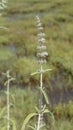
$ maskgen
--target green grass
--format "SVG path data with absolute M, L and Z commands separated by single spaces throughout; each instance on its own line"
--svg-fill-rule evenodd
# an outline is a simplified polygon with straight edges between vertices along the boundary
M 16 88 L 18 89 L 11 89 L 10 93 L 11 91 L 11 94 L 9 95 L 13 95 L 15 100 L 14 103 L 13 102 L 13 100 L 11 100 L 11 96 L 10 96 L 10 100 L 11 104 L 14 104 L 14 105 L 9 108 L 11 108 L 10 113 L 10 115 L 11 119 L 15 119 L 17 123 L 17 130 L 19 130 L 21 127 L 24 120 L 28 113 L 29 115 L 30 112 L 34 112 L 36 103 L 38 99 L 37 98 L 37 92 L 35 90 L 31 91 L 31 89 L 27 88 L 29 89 L 22 89 Z M 3 94 L 3 90 L 1 93 L 0 91 L 0 110 L 4 107 L 6 106 L 6 95 Z
M 47 89 L 53 91 L 53 88 L 51 84 L 51 80 L 56 77 L 61 77 L 61 79 L 56 81 L 56 86 L 61 92 L 63 85 L 66 90 L 68 90 L 73 89 L 73 36 L 73 0 L 20 0 L 11 0 L 9 1 L 8 2 L 8 8 L 4 11 L 3 12 L 3 16 L 0 16 L 0 26 L 4 26 L 8 28 L 9 29 L 8 31 L 0 29 L 0 73 L 5 72 L 9 69 L 11 70 L 10 72 L 12 76 L 15 76 L 17 80 L 16 82 L 18 86 L 23 84 L 26 88 L 30 85 L 32 89 L 36 87 L 39 83 L 39 77 L 38 75 L 34 76 L 31 77 L 31 73 L 32 73 L 39 69 L 39 65 L 37 64 L 37 60 L 36 56 L 37 52 L 37 48 L 38 38 L 37 39 L 38 30 L 36 24 L 36 20 L 34 16 L 39 15 L 43 26 L 44 28 L 43 32 L 44 31 L 46 35 L 46 44 L 49 55 L 47 59 L 47 64 L 42 67 L 47 68 L 53 68 L 52 72 L 44 74 L 43 79 L 44 84 L 47 84 Z M 13 117 L 16 121 L 17 126 L 17 130 L 20 130 L 22 123 L 28 113 L 29 114 L 30 112 L 34 112 L 34 107 L 37 103 L 37 92 L 34 93 L 35 90 L 24 89 L 19 89 L 17 88 L 16 90 L 12 89 L 11 92 L 15 97 L 15 104 L 11 109 L 11 117 Z M 63 106 L 62 104 L 58 104 L 53 111 L 56 117 L 55 126 L 50 129 L 53 130 L 73 130 L 73 117 L 72 119 L 73 113 L 73 103 L 69 102 L 68 104 Z M 6 95 L 4 95 L 1 91 L 0 94 L 0 111 L 5 105 L 6 107 Z M 4 83 L 6 79 L 1 75 L 0 76 L 0 84 L 1 82 L 4 86 Z M 13 46 L 15 50 L 13 51 L 11 47 L 12 46 Z M 4 121 L 4 124 L 6 124 L 6 121 Z M 1 130 L 1 126 L 0 124 L 0 128 Z
M 37 64 L 36 59 L 37 49 L 38 37 L 37 39 L 38 30 L 36 26 L 36 21 L 35 17 L 38 13 L 39 14 L 42 24 L 44 28 L 43 32 L 44 31 L 46 35 L 46 42 L 47 50 L 49 54 L 47 61 L 47 64 L 45 68 L 51 67 L 53 70 L 51 74 L 45 74 L 43 81 L 49 85 L 50 78 L 51 80 L 54 74 L 55 76 L 56 74 L 56 70 L 59 71 L 64 71 L 64 73 L 66 73 L 68 81 L 64 84 L 66 87 L 69 81 L 68 77 L 71 77 L 71 84 L 69 85 L 73 86 L 72 84 L 73 76 L 73 61 L 72 63 L 73 57 L 73 29 L 72 31 L 73 25 L 73 18 L 72 14 L 73 10 L 72 6 L 73 4 L 72 0 L 59 0 L 61 1 L 55 0 L 47 0 L 43 1 L 39 0 L 19 0 L 13 1 L 12 0 L 8 2 L 8 6 L 7 10 L 4 14 L 4 15 L 0 17 L 0 25 L 5 26 L 9 28 L 9 31 L 4 30 L 0 29 L 0 39 L 1 55 L 0 57 L 2 62 L 0 66 L 0 71 L 5 71 L 9 66 L 13 72 L 10 73 L 17 75 L 17 76 L 19 80 L 19 83 L 25 83 L 29 84 L 34 82 L 34 84 L 38 83 L 39 78 L 37 77 L 30 77 L 30 73 L 37 70 L 39 66 L 34 64 Z M 9 47 L 12 45 L 15 49 L 16 50 L 14 52 L 10 52 L 7 48 L 7 50 L 4 49 Z M 5 62 L 8 63 L 8 67 L 6 67 Z M 58 68 L 57 64 L 59 64 L 60 68 Z M 22 62 L 24 66 L 24 67 L 21 66 Z M 25 66 L 27 62 L 28 66 Z M 24 74 L 21 73 L 24 71 Z M 28 71 L 29 69 L 29 73 L 28 75 Z
M 17 88 L 12 88 L 11 86 L 10 93 L 10 104 L 12 104 L 14 105 L 11 105 L 10 110 L 10 115 L 11 119 L 15 120 L 13 121 L 16 122 L 16 126 L 17 130 L 20 130 L 24 120 L 26 116 L 30 113 L 35 112 L 35 106 L 38 106 L 39 97 L 38 95 L 38 91 L 37 89 L 25 88 L 27 89 Z M 73 102 L 69 102 L 68 104 L 58 104 L 58 106 L 56 106 L 53 108 L 53 112 L 55 117 L 54 125 L 50 126 L 50 129 L 53 130 L 72 130 L 73 128 Z M 4 91 L 0 91 L 0 110 L 1 112 L 2 108 L 6 107 L 6 94 L 4 94 Z M 0 127 L 1 129 L 3 125 L 4 128 L 4 123 L 6 127 L 6 120 L 4 119 L 2 120 L 0 120 L 1 124 Z M 31 123 L 33 126 L 35 122 L 36 121 L 32 119 L 31 122 L 28 123 Z M 6 116 L 6 109 L 5 112 L 4 111 L 3 116 Z M 49 124 L 49 120 L 46 121 L 47 125 Z M 51 106 L 50 110 L 52 108 Z M 11 98 L 12 97 L 14 98 Z
M 73 122 L 68 121 L 70 120 L 62 120 L 64 119 L 56 121 L 54 128 L 51 128 L 51 130 L 53 129 L 54 130 L 72 130 L 73 129 L 73 125 L 72 124 Z
M 0 61 L 5 60 L 7 60 L 13 56 L 13 54 L 9 51 L 5 49 L 0 49 Z

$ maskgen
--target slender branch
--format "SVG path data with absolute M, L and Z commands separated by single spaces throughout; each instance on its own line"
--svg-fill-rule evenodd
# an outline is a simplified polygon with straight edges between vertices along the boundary
M 7 82 L 6 80 L 5 84 L 7 87 L 7 130 L 10 130 L 10 104 L 9 95 L 10 89 L 9 91 L 10 83 L 12 80 L 15 80 L 15 78 L 12 78 L 10 75 L 10 71 L 8 69 L 6 73 L 3 73 L 1 74 L 7 77 Z

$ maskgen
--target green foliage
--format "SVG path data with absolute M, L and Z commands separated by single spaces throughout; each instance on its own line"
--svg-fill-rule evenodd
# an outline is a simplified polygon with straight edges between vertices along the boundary
M 8 41 L 8 37 L 6 37 L 2 36 L 1 38 L 0 36 L 0 44 L 6 45 L 7 43 L 8 45 L 9 39 Z
M 4 108 L 0 110 L 0 121 L 2 119 L 6 110 L 6 107 L 4 107 Z
M 49 117 L 53 120 L 51 121 L 54 121 L 54 116 L 52 112 L 47 109 L 45 109 L 43 113 L 48 113 Z
M 10 122 L 12 123 L 10 123 L 12 127 L 13 130 L 17 130 L 21 129 L 22 125 L 24 124 L 23 121 L 26 122 L 23 120 L 30 121 L 28 122 L 26 126 L 28 126 L 28 124 L 29 123 L 32 127 L 33 125 L 34 127 L 35 121 L 32 117 L 32 121 L 26 120 L 27 118 L 28 120 L 27 116 L 28 114 L 30 118 L 29 112 L 30 113 L 36 113 L 40 112 L 38 111 L 35 112 L 35 106 L 38 106 L 38 99 L 39 101 L 37 94 L 38 94 L 37 89 L 32 89 L 28 88 L 26 89 L 22 89 L 18 88 L 18 89 L 13 88 L 11 89 L 10 90 L 10 94 L 11 92 L 10 98 L 10 102 L 14 103 L 15 101 L 14 107 L 11 107 L 10 112 L 11 121 Z M 72 123 L 73 117 L 72 113 L 73 109 L 73 102 L 70 101 L 68 104 L 57 104 L 59 105 L 52 108 L 54 110 L 52 110 L 54 114 L 56 121 L 55 119 L 54 125 L 51 125 L 50 129 L 56 130 L 57 129 L 62 130 L 66 129 L 67 130 L 71 129 L 72 130 L 73 128 L 73 121 Z M 2 93 L 0 90 L 0 113 L 1 117 L 5 116 L 6 112 L 6 96 L 3 91 Z M 43 111 L 46 115 L 47 113 L 48 118 L 52 118 L 53 120 L 53 116 L 51 112 L 50 113 L 51 109 L 50 108 L 50 112 L 44 105 Z M 3 124 L 6 124 L 6 119 L 2 119 L 4 120 L 0 120 L 0 129 L 5 129 Z M 15 99 L 12 98 L 13 95 Z M 2 113 L 4 114 L 1 114 Z
M 54 116 L 52 112 L 50 111 L 49 110 L 46 106 L 45 104 L 43 107 L 44 108 L 39 109 L 36 107 L 35 107 L 37 111 L 37 113 L 32 113 L 28 114 L 24 121 L 23 125 L 21 130 L 25 129 L 25 128 L 27 124 L 28 122 L 29 124 L 29 122 L 33 116 L 39 116 L 40 114 L 44 114 L 42 115 L 46 114 L 46 117 L 48 114 L 51 118 L 53 122 L 54 120 Z M 43 95 L 45 99 L 47 104 L 49 104 L 48 98 L 46 92 L 42 89 L 44 88 L 40 88 L 40 96 L 42 93 L 42 97 Z M 36 128 L 38 127 L 35 122 L 35 126 L 37 127 L 33 127 L 31 126 L 30 128 L 34 129 L 38 129 Z M 36 121 L 39 123 L 39 120 Z M 41 126 L 41 127 L 45 127 L 43 126 L 45 125 Z M 39 125 L 39 127 L 40 127 L 40 126 Z
M 8 59 L 13 57 L 13 54 L 9 51 L 5 49 L 0 49 L 0 61 L 7 60 L 8 60 Z
M 67 107 L 68 107 L 69 113 L 70 118 L 73 118 L 73 105 L 72 101 L 69 101 L 69 103 Z
M 24 120 L 21 130 L 24 130 L 25 128 L 25 127 L 31 118 L 37 115 L 37 113 L 30 113 Z
M 42 88 L 40 88 L 40 90 L 42 93 L 45 99 L 47 104 L 49 104 L 48 96 L 47 95 L 44 89 Z
M 0 29 L 0 72 L 6 72 L 6 70 L 11 69 L 12 71 L 11 70 L 12 75 L 16 75 L 17 81 L 20 84 L 33 84 L 30 86 L 35 86 L 37 85 L 39 80 L 39 76 L 37 75 L 33 77 L 31 77 L 31 73 L 37 71 L 39 67 L 36 62 L 36 58 L 35 57 L 37 52 L 37 48 L 36 50 L 38 40 L 37 37 L 38 31 L 36 27 L 35 20 L 34 18 L 37 13 L 39 14 L 44 27 L 44 31 L 46 34 L 46 43 L 47 49 L 49 53 L 49 57 L 47 59 L 47 64 L 45 67 L 49 68 L 49 64 L 53 69 L 50 76 L 49 73 L 43 75 L 43 82 L 47 84 L 48 84 L 48 90 L 49 88 L 49 81 L 52 77 L 54 74 L 56 77 L 56 73 L 60 75 L 62 74 L 57 73 L 57 71 L 64 72 L 67 76 L 63 76 L 62 80 L 57 82 L 57 86 L 61 86 L 61 82 L 62 82 L 65 87 L 65 89 L 67 89 L 67 85 L 72 88 L 73 88 L 73 57 L 73 30 L 72 32 L 73 24 L 73 1 L 71 0 L 59 0 L 61 1 L 55 0 L 44 0 L 24 0 L 10 0 L 12 1 L 8 1 L 8 8 L 4 11 L 7 13 L 3 13 L 3 16 L 0 16 L 0 26 L 3 26 L 8 27 L 9 31 L 4 30 Z M 17 130 L 20 130 L 22 123 L 21 123 L 29 112 L 34 112 L 34 110 L 33 106 L 35 106 L 36 102 L 34 97 L 35 97 L 34 93 L 29 90 L 24 91 L 19 89 L 14 91 L 13 95 L 15 96 L 15 100 L 12 99 L 14 104 L 16 101 L 16 105 L 13 110 L 12 108 L 10 114 L 14 118 L 11 124 L 13 124 L 13 129 L 16 130 L 16 125 L 17 124 L 21 124 L 20 125 L 17 126 Z M 57 119 L 64 118 L 66 118 L 64 122 L 64 120 L 57 121 L 53 129 L 56 130 L 73 130 L 73 122 L 69 122 L 68 118 L 73 120 L 73 103 L 69 101 L 69 103 L 65 105 L 59 104 L 53 111 Z M 0 95 L 1 96 L 0 101 L 0 105 L 1 117 L 4 113 L 4 107 L 6 104 L 6 98 Z M 6 130 L 6 126 L 5 128 L 4 125 L 0 123 L 0 129 L 2 130 Z M 2 75 L 0 78 L 0 83 L 4 83 L 5 79 Z M 48 101 L 44 91 L 43 92 L 44 96 L 48 104 Z M 4 120 L 3 124 L 6 124 L 5 119 Z M 16 118 L 17 123 L 14 122 Z M 13 45 L 13 50 L 12 48 Z M 30 106 L 27 105 L 29 104 Z
M 61 1 L 56 0 L 46 1 L 48 0 L 42 1 L 32 0 L 20 0 L 22 1 L 18 0 L 14 1 L 15 0 L 12 0 L 8 2 L 8 4 L 7 13 L 4 15 L 0 17 L 0 25 L 3 26 L 8 27 L 9 31 L 4 30 L 0 29 L 0 47 L 2 47 L 1 50 L 0 59 L 4 61 L 4 66 L 3 68 L 3 64 L 1 61 L 0 67 L 0 71 L 4 71 L 4 68 L 10 67 L 11 65 L 11 68 L 15 74 L 16 75 L 18 76 L 18 79 L 20 83 L 28 82 L 28 84 L 32 82 L 32 86 L 34 81 L 34 85 L 36 85 L 38 82 L 38 77 L 36 76 L 31 78 L 28 73 L 27 67 L 25 67 L 26 73 L 24 71 L 24 76 L 27 72 L 26 78 L 22 76 L 20 72 L 18 73 L 14 66 L 17 64 L 16 61 L 20 60 L 22 65 L 22 62 L 21 57 L 26 57 L 26 59 L 24 58 L 26 61 L 30 59 L 32 66 L 32 68 L 35 61 L 36 61 L 35 57 L 37 52 L 37 44 L 38 40 L 37 37 L 38 31 L 36 27 L 36 23 L 35 18 L 34 20 L 37 11 L 41 19 L 42 23 L 44 27 L 44 31 L 46 35 L 46 41 L 47 51 L 49 52 L 49 56 L 47 59 L 48 62 L 46 66 L 47 67 L 48 67 L 50 63 L 50 67 L 51 66 L 55 69 L 57 69 L 57 63 L 59 63 L 63 68 L 63 69 L 67 70 L 68 75 L 70 71 L 72 77 L 73 73 L 73 64 L 72 60 L 73 56 L 73 49 L 72 51 L 73 45 L 73 32 L 72 34 L 73 22 L 72 14 L 73 10 L 72 5 L 72 0 L 71 1 L 67 0 L 59 0 Z M 50 84 L 47 82 L 50 80 L 49 75 L 50 74 L 45 74 L 43 78 L 44 83 Z M 7 67 L 5 67 L 5 60 L 8 64 Z M 11 46 L 12 45 L 14 49 L 14 51 L 13 52 Z M 13 61 L 14 62 L 11 62 L 11 57 Z M 31 71 L 32 70 L 29 70 L 29 74 Z M 22 68 L 18 67 L 21 69 L 22 72 Z M 10 47 L 10 51 L 8 50 Z M 53 67 L 55 64 L 55 68 Z M 54 70 L 52 73 L 54 74 Z M 13 3 L 15 2 L 16 4 Z M 6 47 L 7 49 L 4 48 Z
M 73 125 L 72 122 L 66 119 L 67 120 L 62 119 L 62 121 L 60 118 L 59 120 L 55 122 L 55 125 L 50 129 L 53 130 L 51 129 L 56 130 L 58 129 L 59 130 L 72 130 L 73 129 Z
M 26 90 L 24 89 L 25 90 L 21 89 L 16 90 L 18 89 L 10 89 L 10 96 L 9 94 L 10 98 L 10 119 L 11 117 L 10 122 L 11 129 L 16 130 L 20 129 L 22 125 L 23 120 L 24 120 L 26 115 L 30 112 L 32 112 L 30 111 L 34 112 L 33 104 L 34 106 L 36 102 L 35 102 L 37 99 L 36 95 L 29 89 Z M 0 104 L 1 102 L 0 107 L 0 117 L 1 121 L 0 119 L 0 124 L 2 123 L 2 125 L 0 125 L 0 128 L 1 128 L 5 125 L 6 127 L 6 122 L 7 118 L 2 118 L 5 117 L 6 117 L 6 112 L 7 114 L 6 109 L 7 111 L 6 106 L 6 102 L 5 104 L 6 100 L 6 96 L 4 92 L 0 92 L 0 97 L 1 101 Z M 28 105 L 29 103 L 30 105 L 30 106 Z M 4 104 L 3 102 L 4 99 Z
M 17 130 L 16 126 L 16 122 L 15 119 L 12 119 L 10 120 L 12 127 L 13 130 Z
M 73 117 L 73 102 L 71 101 L 70 100 L 68 104 L 64 104 L 60 103 L 54 108 L 53 112 L 56 118 L 67 118 L 72 119 Z
M 28 114 L 24 121 L 23 125 L 21 129 L 22 130 L 24 130 L 27 124 L 28 124 L 32 117 L 37 116 L 39 116 L 40 111 L 38 109 L 38 113 L 32 113 Z M 51 112 L 46 108 L 44 109 L 42 109 L 42 113 L 44 114 L 48 114 L 52 119 L 52 121 L 54 121 L 54 117 L 52 112 Z
M 35 60 L 36 59 L 30 59 L 32 58 L 26 59 L 28 58 L 25 57 L 17 59 L 17 61 L 15 61 L 13 68 L 13 69 L 17 75 L 16 75 L 19 83 L 25 82 L 23 83 L 29 83 L 30 79 L 30 77 L 31 73 L 32 73 L 38 69 L 36 68 L 38 68 L 36 63 Z M 38 77 L 36 76 L 35 75 L 34 80 L 37 80 Z M 34 67 L 35 65 L 35 69 Z M 24 72 L 24 73 L 23 74 L 23 72 Z

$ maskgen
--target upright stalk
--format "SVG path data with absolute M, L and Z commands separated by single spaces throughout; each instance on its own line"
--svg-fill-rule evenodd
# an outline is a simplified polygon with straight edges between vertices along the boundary
M 43 116 L 41 112 L 41 110 L 43 106 L 42 100 L 43 96 L 41 90 L 43 86 L 43 82 L 42 79 L 43 78 L 42 71 L 42 65 L 41 63 L 40 76 L 40 96 L 39 109 L 39 113 L 37 126 L 37 130 L 40 130 L 40 125 L 42 125 L 41 114 Z
M 38 35 L 38 44 L 37 48 L 39 51 L 37 54 L 38 62 L 40 65 L 40 70 L 31 74 L 32 76 L 36 74 L 39 74 L 40 76 L 40 92 L 39 107 L 39 112 L 37 126 L 37 130 L 41 130 L 44 125 L 43 124 L 43 110 L 42 112 L 43 108 L 43 92 L 42 94 L 43 86 L 43 73 L 44 73 L 51 70 L 52 69 L 48 69 L 44 70 L 42 66 L 44 62 L 45 64 L 46 62 L 46 58 L 48 55 L 48 53 L 46 51 L 46 46 L 44 45 L 45 41 L 45 37 L 44 39 L 45 35 L 43 32 L 43 27 L 41 26 L 42 24 L 40 21 L 40 20 L 39 16 L 36 16 L 36 21 L 37 19 L 36 23 L 37 21 L 37 26 L 40 32 Z
M 10 82 L 16 79 L 14 78 L 12 78 L 9 73 L 10 73 L 9 69 L 6 73 L 2 73 L 3 75 L 7 77 L 7 82 L 6 80 L 5 84 L 7 87 L 7 130 L 10 130 L 10 102 L 9 98 L 10 90 L 9 92 Z
M 10 107 L 9 94 L 9 72 L 8 70 L 7 76 L 8 80 L 7 85 L 7 130 L 9 130 L 10 126 Z
M 43 84 L 43 80 L 42 82 L 43 77 L 42 73 L 43 69 L 42 70 L 42 65 L 41 63 L 41 67 L 40 72 L 41 70 L 40 77 L 40 86 L 42 90 Z

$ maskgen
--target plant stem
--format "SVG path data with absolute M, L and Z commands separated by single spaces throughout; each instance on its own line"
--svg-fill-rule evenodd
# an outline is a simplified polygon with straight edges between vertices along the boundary
M 9 72 L 8 70 L 7 79 L 8 77 L 7 89 L 7 130 L 9 130 L 10 126 L 10 107 L 9 94 Z
M 40 76 L 40 89 L 41 87 L 40 92 L 40 97 L 39 110 L 38 122 L 37 126 L 37 130 L 40 130 L 40 128 L 42 124 L 42 115 L 43 117 L 41 110 L 42 112 L 43 103 L 42 102 L 43 96 L 41 90 L 43 86 L 43 80 L 42 82 L 43 77 L 42 72 L 43 72 L 42 65 L 41 63 L 40 73 L 41 71 Z

